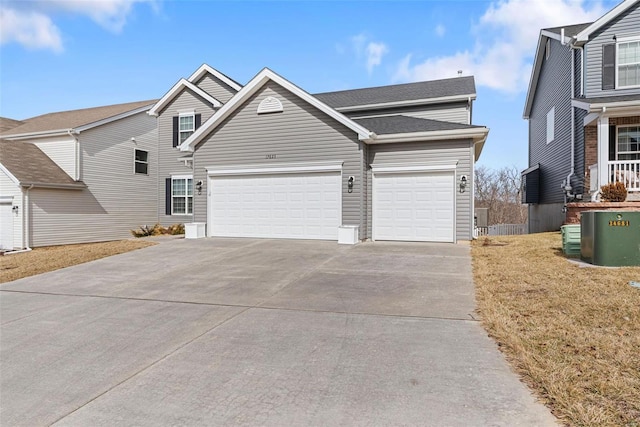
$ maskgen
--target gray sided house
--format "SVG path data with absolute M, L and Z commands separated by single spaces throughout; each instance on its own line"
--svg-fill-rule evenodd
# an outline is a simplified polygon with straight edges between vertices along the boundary
M 556 231 L 564 222 L 567 202 L 600 202 L 600 186 L 616 181 L 624 183 L 628 191 L 628 200 L 640 200 L 640 2 L 636 0 L 625 0 L 595 22 L 576 24 L 541 30 L 523 116 L 529 123 L 529 168 L 523 172 L 523 202 L 529 204 L 529 232 Z
M 113 240 L 130 237 L 130 230 L 144 224 L 154 224 L 157 220 L 157 135 L 156 120 L 145 113 L 156 100 L 123 104 L 47 114 L 25 120 L 3 131 L 0 153 L 0 249 L 24 249 L 32 247 Z
M 264 69 L 228 100 L 219 100 L 222 106 L 212 105 L 213 113 L 179 145 L 182 155 L 192 159 L 193 177 L 193 221 L 206 224 L 206 236 L 317 239 L 355 241 L 364 239 L 455 242 L 473 239 L 473 167 L 488 134 L 488 128 L 472 125 L 472 103 L 476 96 L 473 78 L 469 77 L 311 95 L 269 69 Z M 161 146 L 170 134 L 160 124 Z M 159 120 L 166 120 L 158 103 L 151 111 L 160 111 Z M 175 115 L 183 107 L 172 107 L 169 115 Z

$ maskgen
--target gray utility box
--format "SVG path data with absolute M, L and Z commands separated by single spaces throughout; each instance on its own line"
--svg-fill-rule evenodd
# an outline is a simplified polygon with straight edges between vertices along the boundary
M 581 213 L 581 259 L 594 265 L 607 266 L 640 266 L 640 212 L 618 211 L 586 211 Z

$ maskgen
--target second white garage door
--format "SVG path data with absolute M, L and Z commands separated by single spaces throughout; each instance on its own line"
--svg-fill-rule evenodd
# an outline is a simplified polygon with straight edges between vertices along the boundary
M 373 239 L 380 240 L 454 242 L 454 172 L 439 172 L 413 173 L 383 174 L 374 176 L 373 223 Z
M 221 237 L 251 237 L 337 240 L 338 228 L 341 222 L 340 208 L 341 204 L 340 172 L 320 172 L 318 173 L 295 173 L 264 175 L 230 176 L 212 177 L 210 181 L 211 189 L 210 208 L 212 229 L 210 235 Z

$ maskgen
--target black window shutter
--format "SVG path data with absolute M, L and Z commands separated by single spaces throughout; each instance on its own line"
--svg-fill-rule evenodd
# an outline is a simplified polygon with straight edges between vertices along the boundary
M 166 178 L 165 183 L 165 214 L 167 215 L 171 215 L 171 201 L 172 179 L 170 178 Z
M 615 159 L 616 153 L 616 145 L 617 139 L 616 141 L 617 136 L 616 127 L 615 125 L 610 125 L 609 128 L 609 161 L 613 161 L 617 159 Z
M 196 130 L 200 127 L 201 123 L 201 114 L 195 114 L 195 118 L 194 129 Z
M 173 127 L 172 131 L 173 139 L 173 147 L 177 147 L 179 144 L 179 117 L 174 115 L 173 120 Z
M 608 44 L 602 46 L 603 51 L 602 58 L 602 90 L 610 90 L 615 89 L 615 68 L 616 44 Z

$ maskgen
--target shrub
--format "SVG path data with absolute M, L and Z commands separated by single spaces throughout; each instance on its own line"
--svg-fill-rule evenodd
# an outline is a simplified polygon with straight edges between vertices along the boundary
M 601 187 L 601 196 L 602 200 L 609 202 L 625 202 L 627 195 L 627 190 L 623 182 L 615 182 Z
M 151 226 L 144 225 L 139 227 L 139 230 L 131 230 L 132 235 L 135 237 L 143 237 L 163 235 L 180 235 L 185 233 L 185 229 L 184 224 L 177 223 L 179 224 L 173 224 L 166 228 L 159 224 Z

